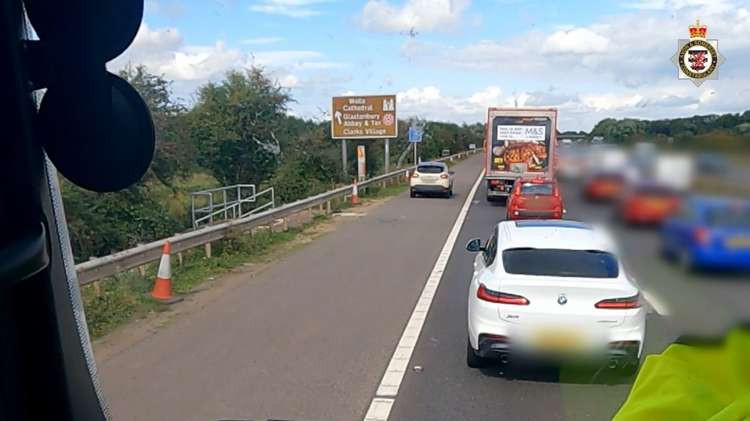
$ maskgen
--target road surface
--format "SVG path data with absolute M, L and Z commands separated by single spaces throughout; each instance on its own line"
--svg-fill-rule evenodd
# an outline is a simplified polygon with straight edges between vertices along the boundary
M 524 419 L 565 420 L 606 419 L 615 412 L 630 390 L 627 380 L 601 382 L 598 378 L 539 368 L 510 379 L 500 375 L 500 366 L 476 371 L 465 366 L 466 322 L 466 297 L 473 256 L 464 251 L 464 245 L 472 237 L 487 239 L 491 226 L 502 218 L 504 207 L 485 203 L 481 189 L 468 201 L 465 223 L 458 228 L 455 246 L 441 260 L 440 253 L 480 172 L 481 157 L 475 155 L 457 166 L 454 199 L 409 198 L 406 193 L 337 225 L 337 229 L 289 256 L 281 258 L 269 269 L 241 282 L 198 311 L 177 319 L 142 341 L 98 360 L 99 371 L 115 420 L 216 420 L 220 419 L 363 420 L 378 392 L 379 384 L 430 275 L 442 277 L 427 313 L 402 382 L 390 406 L 389 420 Z M 689 325 L 715 328 L 741 312 L 750 288 L 734 276 L 715 281 L 683 276 L 656 256 L 657 236 L 652 231 L 617 228 L 636 276 L 663 313 L 686 315 L 683 325 L 653 310 L 648 317 L 646 352 L 659 352 Z M 564 186 L 569 218 L 608 221 L 608 208 L 588 205 L 579 201 L 575 186 Z M 437 262 L 446 266 L 433 274 Z

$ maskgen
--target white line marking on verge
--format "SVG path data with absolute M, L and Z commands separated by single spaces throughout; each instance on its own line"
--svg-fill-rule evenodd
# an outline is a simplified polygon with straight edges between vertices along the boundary
M 364 419 L 366 421 L 387 421 L 414 349 L 416 345 L 430 307 L 455 244 L 472 202 L 474 196 L 482 180 L 484 172 L 483 170 L 475 182 L 458 215 L 419 298 L 394 352 Z
M 650 293 L 646 291 L 642 291 L 642 294 L 645 299 L 650 305 L 654 310 L 657 313 L 662 316 L 668 316 L 669 314 L 667 307 L 663 303 L 657 296 Z

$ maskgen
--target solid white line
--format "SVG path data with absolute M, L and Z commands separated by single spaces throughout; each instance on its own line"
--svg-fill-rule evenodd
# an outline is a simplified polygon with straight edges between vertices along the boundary
M 650 293 L 646 291 L 641 291 L 644 298 L 654 310 L 654 311 L 660 315 L 665 316 L 669 315 L 667 307 L 657 296 Z
M 445 269 L 472 202 L 474 196 L 482 180 L 484 171 L 482 171 L 467 196 L 425 285 L 386 369 L 378 388 L 365 417 L 365 421 L 386 421 L 393 405 L 413 352 Z

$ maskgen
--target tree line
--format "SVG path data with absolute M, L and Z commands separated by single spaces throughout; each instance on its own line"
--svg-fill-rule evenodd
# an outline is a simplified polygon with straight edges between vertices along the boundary
M 213 187 L 237 184 L 254 184 L 260 187 L 273 186 L 279 202 L 289 202 L 325 191 L 340 183 L 351 182 L 343 176 L 339 141 L 331 140 L 329 122 L 298 118 L 287 113 L 294 98 L 261 68 L 229 71 L 221 81 L 205 83 L 196 90 L 194 103 L 188 106 L 173 96 L 170 81 L 163 76 L 151 73 L 143 66 L 129 66 L 119 74 L 138 90 L 150 109 L 156 132 L 156 149 L 153 161 L 147 173 L 140 182 L 122 191 L 102 194 L 86 191 L 62 179 L 61 186 L 75 257 L 80 261 L 165 237 L 190 228 L 189 192 Z M 426 159 L 437 157 L 445 149 L 455 152 L 467 149 L 469 144 L 481 145 L 484 132 L 483 124 L 462 125 L 440 122 L 427 122 L 419 154 Z M 364 144 L 367 149 L 367 170 L 370 175 L 382 173 L 384 162 L 384 140 L 349 141 L 348 174 L 356 174 L 356 144 Z M 391 139 L 390 161 L 393 166 L 407 146 L 405 129 L 397 139 Z M 406 127 L 408 122 L 400 122 L 400 127 Z
M 603 136 L 608 142 L 619 143 L 628 143 L 642 141 L 653 141 L 677 147 L 728 152 L 741 151 L 750 152 L 750 110 L 740 113 L 701 115 L 682 118 L 651 120 L 629 119 L 605 119 L 599 122 L 591 131 L 590 136 Z

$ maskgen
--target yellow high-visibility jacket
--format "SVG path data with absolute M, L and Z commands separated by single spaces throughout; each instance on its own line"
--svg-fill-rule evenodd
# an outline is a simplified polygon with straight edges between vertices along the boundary
M 613 421 L 654 421 L 665 420 L 674 421 L 697 420 L 728 421 L 750 420 L 750 328 L 739 328 L 731 331 L 723 341 L 712 344 L 689 345 L 672 344 L 661 354 L 647 356 L 627 399 L 614 417 Z

